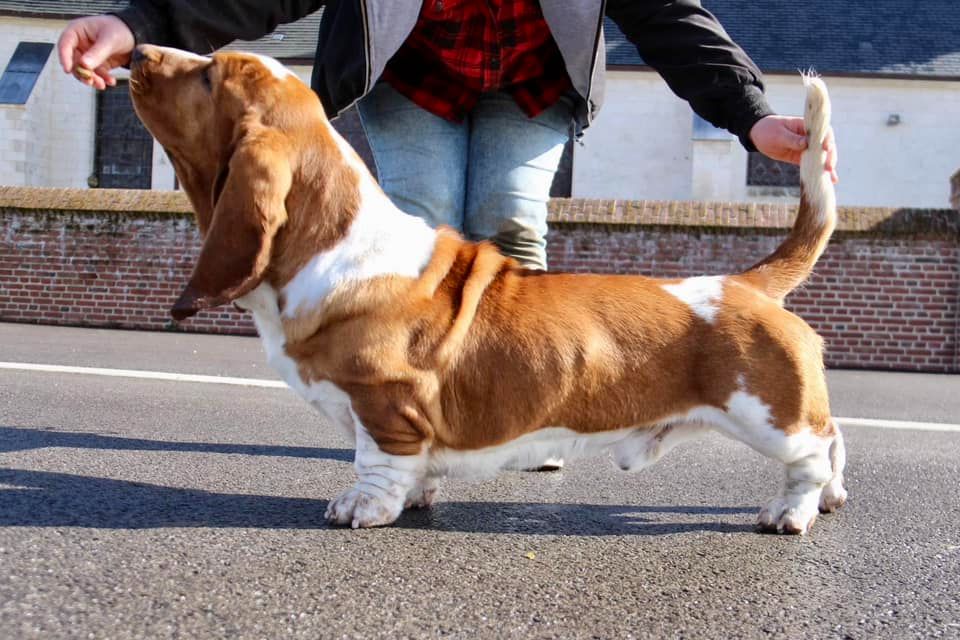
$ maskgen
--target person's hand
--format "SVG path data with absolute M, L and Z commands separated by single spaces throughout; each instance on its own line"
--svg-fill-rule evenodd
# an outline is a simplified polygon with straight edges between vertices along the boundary
M 60 37 L 57 46 L 61 65 L 66 73 L 71 73 L 80 81 L 99 90 L 116 85 L 116 79 L 109 73 L 112 69 L 129 63 L 131 53 L 136 45 L 133 34 L 124 22 L 115 16 L 103 15 L 79 18 L 68 23 Z
M 749 132 L 749 137 L 758 150 L 770 158 L 799 165 L 801 154 L 807 147 L 806 131 L 802 117 L 791 117 L 771 115 L 758 120 Z M 823 144 L 823 148 L 826 152 L 826 160 L 824 168 L 829 173 L 833 184 L 839 181 L 836 168 L 837 164 L 837 151 L 832 127 L 830 128 Z

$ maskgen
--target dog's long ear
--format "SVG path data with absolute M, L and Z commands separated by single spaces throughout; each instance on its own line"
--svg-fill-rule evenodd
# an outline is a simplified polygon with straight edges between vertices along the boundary
M 254 139 L 241 139 L 215 182 L 213 196 L 215 202 L 211 219 L 198 260 L 190 280 L 171 310 L 172 317 L 181 321 L 202 310 L 228 303 L 252 290 L 261 282 L 269 263 L 274 235 L 287 218 L 285 202 L 292 180 L 289 158 L 284 154 L 284 146 L 267 134 L 262 133 Z

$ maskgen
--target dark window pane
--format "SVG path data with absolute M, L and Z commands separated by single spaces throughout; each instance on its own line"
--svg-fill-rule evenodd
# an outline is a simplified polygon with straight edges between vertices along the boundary
M 759 152 L 750 152 L 748 159 L 748 165 L 747 186 L 756 186 L 796 187 L 800 186 L 799 167 L 792 164 L 771 159 Z
M 49 43 L 21 42 L 17 46 L 11 59 L 0 78 L 0 104 L 25 104 L 29 97 L 45 65 L 54 44 Z
M 118 82 L 117 86 L 98 93 L 97 100 L 97 127 L 95 171 L 100 188 L 125 188 L 150 189 L 152 180 L 153 138 L 135 115 L 126 82 Z

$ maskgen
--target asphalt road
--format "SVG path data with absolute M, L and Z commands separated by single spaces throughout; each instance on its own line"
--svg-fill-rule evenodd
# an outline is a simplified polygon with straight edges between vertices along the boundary
M 757 535 L 752 527 L 758 507 L 780 487 L 782 469 L 739 444 L 717 437 L 678 448 L 654 468 L 632 475 L 619 473 L 604 459 L 576 461 L 557 474 L 510 473 L 481 484 L 449 482 L 433 510 L 406 513 L 393 528 L 354 531 L 328 527 L 322 517 L 328 500 L 352 483 L 351 450 L 309 407 L 289 390 L 0 369 L 0 638 L 434 638 L 829 638 L 960 637 L 960 432 L 847 427 L 849 504 L 837 514 L 822 517 L 806 538 Z M 256 339 L 0 325 L 0 361 L 270 378 Z M 831 371 L 834 412 L 839 416 L 960 423 L 960 376 Z

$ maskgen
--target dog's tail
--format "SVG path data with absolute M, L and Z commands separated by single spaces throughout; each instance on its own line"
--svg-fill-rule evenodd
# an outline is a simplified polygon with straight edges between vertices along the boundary
M 782 302 L 784 297 L 806 280 L 827 244 L 836 224 L 836 202 L 834 189 L 830 176 L 824 169 L 826 154 L 823 148 L 824 141 L 829 132 L 831 107 L 826 87 L 820 79 L 811 75 L 804 75 L 803 79 L 806 90 L 804 121 L 809 145 L 800 158 L 801 198 L 797 217 L 791 232 L 774 253 L 742 274 L 744 279 L 773 298 Z

